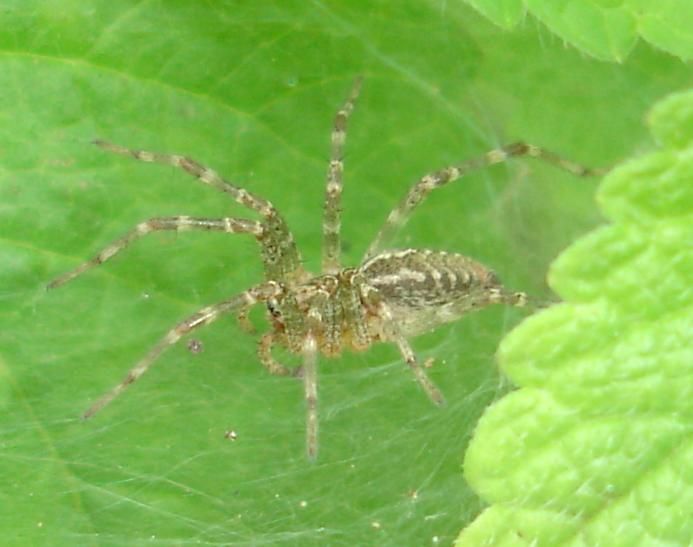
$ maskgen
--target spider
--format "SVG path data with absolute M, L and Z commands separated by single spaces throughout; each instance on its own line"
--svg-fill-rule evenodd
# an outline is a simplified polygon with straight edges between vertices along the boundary
M 213 170 L 183 156 L 130 149 L 102 140 L 93 143 L 107 151 L 146 162 L 164 164 L 180 168 L 201 182 L 227 194 L 238 203 L 259 215 L 260 220 L 231 217 L 219 218 L 195 218 L 188 216 L 158 217 L 145 220 L 75 269 L 53 280 L 47 288 L 58 287 L 112 258 L 140 238 L 152 232 L 198 230 L 253 235 L 259 243 L 265 280 L 232 297 L 201 309 L 175 325 L 127 374 L 122 381 L 96 401 L 83 415 L 87 419 L 102 409 L 145 373 L 164 351 L 186 335 L 230 313 L 235 313 L 243 330 L 252 330 L 247 314 L 255 304 L 264 304 L 271 329 L 260 337 L 258 347 L 259 361 L 270 374 L 302 378 L 306 408 L 306 450 L 309 459 L 315 459 L 318 448 L 318 414 L 317 365 L 319 353 L 333 358 L 345 350 L 363 351 L 379 341 L 393 343 L 427 396 L 436 406 L 444 403 L 443 394 L 426 375 L 427 361 L 423 366 L 418 360 L 408 339 L 460 318 L 468 312 L 494 304 L 521 306 L 527 305 L 527 294 L 506 289 L 490 269 L 476 261 L 460 254 L 424 249 L 384 250 L 384 243 L 408 218 L 429 193 L 475 170 L 518 156 L 538 158 L 577 176 L 592 176 L 602 172 L 566 160 L 540 147 L 520 142 L 501 147 L 456 166 L 447 167 L 421 177 L 392 211 L 366 252 L 361 264 L 355 267 L 342 267 L 340 238 L 343 153 L 348 122 L 363 83 L 359 77 L 335 118 L 331 136 L 331 155 L 327 170 L 323 225 L 322 273 L 315 275 L 305 270 L 293 237 L 283 217 L 272 203 L 224 179 Z M 289 368 L 273 359 L 272 348 L 278 345 L 301 357 L 302 365 Z

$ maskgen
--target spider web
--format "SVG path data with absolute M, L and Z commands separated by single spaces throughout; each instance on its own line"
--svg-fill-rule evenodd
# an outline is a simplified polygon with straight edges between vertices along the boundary
M 250 283 L 261 275 L 254 242 L 203 234 L 187 234 L 176 237 L 156 237 L 140 242 L 118 260 L 41 299 L 40 315 L 25 307 L 26 316 L 44 336 L 39 346 L 52 349 L 34 360 L 38 376 L 30 392 L 21 394 L 30 409 L 41 408 L 40 429 L 54 432 L 46 445 L 32 437 L 14 447 L 19 453 L 48 454 L 52 488 L 69 522 L 63 540 L 78 543 L 126 544 L 132 541 L 201 543 L 282 544 L 378 542 L 406 533 L 435 542 L 450 542 L 460 520 L 458 507 L 465 507 L 469 519 L 480 507 L 472 494 L 460 487 L 460 461 L 474 424 L 483 408 L 505 389 L 492 362 L 499 336 L 520 317 L 516 310 L 490 310 L 415 341 L 421 359 L 436 358 L 431 374 L 447 396 L 448 405 L 440 410 L 429 403 L 394 348 L 385 346 L 320 363 L 321 448 L 318 463 L 310 465 L 304 455 L 305 426 L 301 382 L 268 376 L 258 362 L 252 337 L 243 334 L 231 317 L 195 334 L 203 351 L 190 352 L 183 343 L 165 354 L 146 376 L 100 414 L 85 424 L 77 418 L 90 402 L 120 379 L 136 359 L 177 319 Z M 108 168 L 111 178 L 136 180 L 129 188 L 138 196 L 123 215 L 117 200 L 131 200 L 126 191 L 114 196 L 110 184 L 89 184 L 87 194 L 108 204 L 92 222 L 98 233 L 74 244 L 67 261 L 76 263 L 94 250 L 92 240 L 105 243 L 148 213 L 150 198 L 175 183 L 171 208 L 186 202 L 196 216 L 220 207 L 216 195 L 206 196 L 181 175 L 169 182 L 156 171 L 127 163 Z M 349 204 L 345 224 L 359 215 L 357 204 Z M 53 523 L 37 514 L 35 526 L 52 528 Z M 223 276 L 228 264 L 244 264 L 231 276 Z M 315 232 L 306 252 L 316 256 Z M 31 461 L 19 464 L 25 476 L 30 473 Z M 321 180 L 316 178 L 316 193 L 321 192 Z M 277 355 L 295 364 L 295 357 Z M 133 522 L 132 513 L 144 515 Z M 340 501 L 340 491 L 350 492 Z
M 0 523 L 8 544 L 210 544 L 265 545 L 448 544 L 482 506 L 464 483 L 460 462 L 481 411 L 509 388 L 496 369 L 493 356 L 499 339 L 523 317 L 523 311 L 498 308 L 480 312 L 413 341 L 419 357 L 437 359 L 430 373 L 447 397 L 446 408 L 432 407 L 393 348 L 385 346 L 320 362 L 320 455 L 313 465 L 304 456 L 304 414 L 301 382 L 268 376 L 258 363 L 253 340 L 228 317 L 196 335 L 203 351 L 192 353 L 182 344 L 166 353 L 147 375 L 87 424 L 77 418 L 90 402 L 112 386 L 175 321 L 204 305 L 243 290 L 261 278 L 257 247 L 251 240 L 214 234 L 160 235 L 138 243 L 113 262 L 50 294 L 44 292 L 45 281 L 82 261 L 138 221 L 153 215 L 245 215 L 217 194 L 168 169 L 106 156 L 87 145 L 98 136 L 132 146 L 187 153 L 275 202 L 291 225 L 310 269 L 319 262 L 319 230 L 330 121 L 354 74 L 371 65 L 349 134 L 344 203 L 345 263 L 355 264 L 385 216 L 415 177 L 521 135 L 586 158 L 599 157 L 602 144 L 593 143 L 593 123 L 615 147 L 640 124 L 638 88 L 659 95 L 664 80 L 641 86 L 639 80 L 539 43 L 531 28 L 519 38 L 504 38 L 467 12 L 453 13 L 444 4 L 426 12 L 425 20 L 400 13 L 404 25 L 393 30 L 393 17 L 384 18 L 375 32 L 359 26 L 361 17 L 321 6 L 316 42 L 338 58 L 328 74 L 324 58 L 306 55 L 303 14 L 265 14 L 262 48 L 237 11 L 181 13 L 175 8 L 123 3 L 116 13 L 99 12 L 99 20 L 70 27 L 72 18 L 32 39 L 3 35 L 13 52 L 21 42 L 32 55 L 6 55 L 0 77 L 7 101 L 2 114 L 19 123 L 3 139 L 2 204 L 3 245 L 0 260 L 0 402 L 3 406 Z M 560 248 L 595 221 L 589 183 L 577 185 L 549 168 L 528 163 L 495 168 L 431 196 L 394 243 L 467 253 L 496 269 L 509 286 L 545 298 L 545 267 Z M 544 91 L 533 78 L 522 79 L 527 61 L 554 77 L 555 90 Z M 427 24 L 431 54 L 399 38 Z M 578 82 L 592 99 L 565 107 Z M 67 34 L 82 46 L 67 54 L 54 48 Z M 632 125 L 612 125 L 615 111 L 629 109 Z M 475 34 L 460 44 L 460 27 L 471 19 Z M 359 57 L 369 62 L 355 67 L 352 34 L 360 36 Z M 84 28 L 97 28 L 99 42 L 81 43 Z M 32 22 L 9 20 L 0 29 L 29 29 Z M 599 92 L 604 81 L 618 89 L 608 101 Z M 210 28 L 223 32 L 224 40 L 210 41 Z M 672 68 L 671 80 L 684 78 Z
M 195 335 L 203 351 L 190 353 L 183 344 L 169 351 L 144 378 L 95 418 L 84 424 L 76 417 L 102 392 L 112 386 L 173 321 L 238 286 L 235 278 L 200 286 L 195 279 L 218 276 L 221 264 L 248 264 L 241 276 L 260 276 L 255 244 L 238 240 L 227 246 L 223 238 L 187 236 L 152 238 L 128 250 L 126 257 L 48 296 L 54 303 L 37 314 L 24 310 L 44 335 L 40 345 L 52 349 L 34 361 L 38 375 L 31 392 L 21 394 L 30 409 L 41 408 L 40 430 L 51 431 L 54 439 L 45 444 L 32 437 L 14 447 L 19 453 L 48 454 L 49 482 L 69 522 L 64 540 L 79 543 L 125 544 L 136 541 L 217 544 L 337 544 L 386 542 L 403 533 L 446 544 L 454 537 L 462 506 L 470 519 L 480 506 L 459 481 L 461 456 L 480 411 L 506 389 L 492 362 L 498 338 L 521 316 L 517 310 L 491 309 L 415 341 L 419 357 L 437 359 L 431 374 L 447 396 L 448 405 L 441 410 L 430 404 L 393 348 L 384 346 L 320 363 L 321 448 L 318 463 L 310 465 L 304 455 L 304 415 L 301 382 L 268 376 L 258 363 L 252 338 L 242 333 L 231 317 Z M 100 241 L 109 241 L 129 220 L 97 221 Z M 145 198 L 128 217 L 141 218 L 148 205 Z M 127 167 L 115 168 L 114 179 L 135 172 Z M 36 527 L 51 527 L 37 514 Z M 28 475 L 32 460 L 19 464 Z M 65 321 L 80 328 L 57 328 Z M 215 207 L 208 199 L 199 209 Z M 145 515 L 133 523 L 132 513 Z M 340 492 L 350 492 L 340 501 Z M 279 353 L 283 360 L 296 361 Z

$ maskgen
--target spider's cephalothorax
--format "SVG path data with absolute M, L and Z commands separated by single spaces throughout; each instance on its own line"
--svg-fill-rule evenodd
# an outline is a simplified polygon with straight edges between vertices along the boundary
M 202 182 L 230 195 L 235 201 L 260 215 L 260 221 L 229 217 L 212 219 L 183 216 L 150 218 L 141 223 L 86 262 L 51 282 L 49 288 L 57 287 L 111 258 L 139 238 L 154 231 L 171 230 L 201 230 L 252 234 L 260 245 L 266 280 L 233 297 L 202 309 L 177 324 L 132 368 L 121 382 L 92 405 L 83 416 L 89 417 L 101 409 L 144 373 L 164 350 L 195 329 L 208 324 L 227 313 L 236 313 L 242 326 L 250 331 L 248 312 L 256 303 L 264 303 L 271 329 L 261 337 L 258 348 L 259 361 L 272 374 L 302 377 L 307 408 L 307 453 L 313 459 L 317 452 L 317 355 L 336 356 L 346 349 L 365 350 L 378 341 L 395 344 L 420 385 L 434 403 L 443 404 L 443 396 L 426 374 L 407 339 L 459 318 L 467 312 L 493 304 L 526 305 L 526 294 L 505 289 L 493 272 L 481 264 L 460 254 L 415 249 L 383 250 L 383 244 L 430 192 L 474 170 L 503 161 L 513 156 L 528 156 L 541 159 L 580 176 L 594 175 L 598 172 L 563 159 L 544 149 L 523 143 L 516 143 L 497 149 L 457 166 L 451 166 L 424 176 L 415 183 L 401 202 L 390 214 L 357 268 L 343 268 L 341 264 L 340 234 L 343 155 L 347 121 L 362 85 L 358 79 L 347 100 L 335 117 L 324 207 L 322 274 L 315 276 L 304 270 L 299 252 L 283 218 L 270 202 L 228 182 L 214 171 L 186 157 L 133 150 L 99 140 L 94 143 L 106 150 L 143 161 L 173 165 L 186 171 Z M 303 358 L 301 366 L 290 368 L 274 360 L 271 349 L 278 344 Z

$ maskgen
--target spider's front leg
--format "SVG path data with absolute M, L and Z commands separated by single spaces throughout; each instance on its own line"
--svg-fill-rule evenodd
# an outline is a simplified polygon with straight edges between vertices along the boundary
M 260 301 L 265 301 L 277 294 L 278 288 L 276 282 L 267 282 L 253 287 L 246 291 L 229 299 L 211 306 L 205 307 L 181 322 L 168 332 L 128 373 L 120 383 L 94 403 L 82 416 L 86 419 L 94 415 L 118 396 L 131 384 L 141 377 L 167 348 L 179 341 L 183 336 L 203 326 L 210 324 L 224 314 L 238 311 L 242 308 L 251 306 Z
M 348 119 L 352 112 L 361 89 L 362 79 L 357 78 L 345 103 L 335 116 L 331 140 L 331 153 L 327 176 L 325 200 L 324 206 L 322 272 L 334 274 L 341 268 L 341 242 L 340 238 L 341 220 L 341 211 L 340 207 L 343 184 L 343 149 L 345 144 Z
M 305 274 L 294 239 L 284 220 L 272 203 L 249 191 L 233 184 L 222 177 L 215 171 L 190 158 L 175 154 L 165 154 L 128 148 L 99 139 L 92 142 L 101 148 L 109 152 L 124 156 L 129 156 L 140 161 L 168 165 L 181 169 L 194 177 L 199 181 L 229 195 L 238 203 L 262 216 L 263 235 L 258 240 L 262 247 L 266 278 L 279 281 L 302 278 Z
M 139 238 L 156 231 L 187 231 L 191 230 L 204 231 L 217 231 L 231 233 L 248 233 L 254 235 L 257 239 L 263 235 L 263 228 L 260 222 L 250 220 L 234 218 L 223 218 L 217 219 L 195 218 L 187 216 L 176 216 L 174 217 L 152 218 L 138 224 L 131 230 L 100 251 L 91 259 L 83 263 L 73 270 L 62 275 L 52 281 L 46 287 L 50 289 L 58 287 L 77 277 L 83 273 L 107 261 L 128 247 Z
M 427 375 L 424 369 L 418 361 L 414 352 L 408 341 L 402 335 L 397 335 L 395 341 L 402 356 L 407 364 L 414 374 L 417 381 L 431 401 L 437 406 L 441 406 L 445 405 L 445 398 L 440 390 Z M 433 359 L 428 359 L 424 365 L 429 367 L 433 363 Z

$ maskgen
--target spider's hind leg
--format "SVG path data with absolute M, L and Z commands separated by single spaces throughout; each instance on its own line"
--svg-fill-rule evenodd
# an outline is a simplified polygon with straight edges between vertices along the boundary
M 417 381 L 428 397 L 435 405 L 440 406 L 445 405 L 445 398 L 440 390 L 427 375 L 424 369 L 432 367 L 433 361 L 432 357 L 426 360 L 423 366 L 419 363 L 411 346 L 405 338 L 401 336 L 397 336 L 395 340 L 402 356 L 409 367 L 412 371 Z
M 400 331 L 387 305 L 381 301 L 377 306 L 379 316 L 383 323 L 383 329 L 386 334 L 388 339 L 396 344 L 400 352 L 406 363 L 413 373 L 415 378 L 430 400 L 437 406 L 443 406 L 445 403 L 445 399 L 442 393 L 425 372 L 425 368 L 429 368 L 433 363 L 433 359 L 427 359 L 422 366 L 419 362 L 411 346 L 405 337 Z
M 489 166 L 504 162 L 513 157 L 532 157 L 553 165 L 576 176 L 584 177 L 604 175 L 609 169 L 589 168 L 563 158 L 552 152 L 538 146 L 521 142 L 516 142 L 490 151 L 483 155 L 469 160 L 457 166 L 450 166 L 428 174 L 419 179 L 409 190 L 405 197 L 396 208 L 390 212 L 385 222 L 367 250 L 364 261 L 376 255 L 387 241 L 393 236 L 396 230 L 405 224 L 414 209 L 434 190 L 463 177 L 469 173 Z

